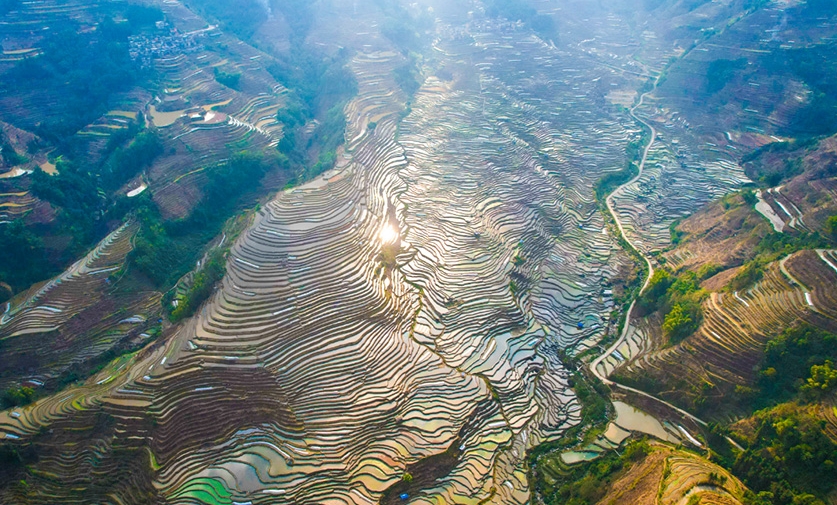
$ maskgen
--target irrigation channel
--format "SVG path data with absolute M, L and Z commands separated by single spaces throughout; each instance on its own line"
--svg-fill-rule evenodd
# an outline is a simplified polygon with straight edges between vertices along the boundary
M 630 248 L 634 249 L 646 263 L 648 268 L 648 273 L 641 288 L 627 310 L 622 332 L 617 340 L 602 354 L 590 363 L 589 369 L 595 376 L 606 385 L 636 394 L 653 400 L 675 411 L 684 417 L 689 419 L 702 426 L 707 426 L 706 422 L 690 413 L 668 402 L 646 392 L 620 384 L 610 379 L 598 370 L 599 364 L 606 359 L 623 344 L 629 333 L 631 326 L 631 317 L 636 301 L 646 290 L 654 273 L 654 268 L 650 258 L 631 242 L 625 231 L 619 215 L 613 207 L 613 197 L 618 194 L 625 188 L 633 184 L 641 178 L 649 153 L 657 137 L 657 131 L 653 125 L 636 114 L 637 109 L 642 106 L 645 98 L 656 90 L 660 80 L 659 75 L 655 80 L 652 89 L 642 94 L 639 100 L 630 110 L 631 117 L 649 129 L 651 134 L 643 152 L 636 176 L 615 189 L 606 199 L 607 208 L 614 220 L 621 236 Z M 729 437 L 725 437 L 728 442 L 740 450 L 744 449 Z

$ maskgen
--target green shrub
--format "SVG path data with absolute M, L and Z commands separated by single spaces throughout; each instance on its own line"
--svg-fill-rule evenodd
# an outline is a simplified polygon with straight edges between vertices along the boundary
M 713 263 L 708 263 L 701 266 L 698 270 L 696 275 L 698 280 L 702 281 L 712 277 L 723 270 L 725 268 L 719 264 Z
M 756 261 L 752 261 L 743 266 L 730 281 L 728 284 L 729 288 L 736 291 L 744 290 L 752 286 L 757 282 L 762 279 L 764 272 L 762 265 Z
M 833 365 L 827 364 L 837 362 L 837 336 L 807 324 L 802 324 L 788 329 L 768 341 L 758 380 L 759 392 L 755 399 L 757 409 L 794 398 L 799 391 L 809 384 L 807 390 L 811 393 L 827 392 L 835 386 Z M 806 379 L 813 380 L 810 384 Z
M 675 303 L 672 308 L 665 317 L 662 327 L 664 335 L 668 338 L 671 343 L 676 343 L 681 341 L 693 333 L 699 327 L 699 320 L 695 315 L 694 307 L 679 303 Z
M 222 279 L 226 271 L 226 260 L 225 256 L 226 248 L 213 250 L 203 267 L 196 273 L 189 289 L 183 297 L 178 301 L 178 305 L 171 313 L 171 321 L 179 321 L 194 314 L 199 307 L 209 298 L 213 291 L 214 286 Z
M 751 490 L 757 493 L 761 502 L 773 505 L 798 504 L 824 504 L 823 499 L 832 492 L 837 484 L 837 445 L 824 433 L 821 419 L 816 415 L 817 407 L 807 408 L 790 403 L 756 413 L 753 419 L 755 431 L 744 452 L 740 453 L 733 466 L 733 470 Z
M 229 73 L 225 72 L 215 68 L 214 72 L 216 81 L 221 84 L 232 89 L 236 90 L 240 90 L 240 80 L 242 76 L 241 72 Z
M 647 288 L 643 294 L 637 301 L 637 306 L 640 316 L 648 315 L 658 310 L 670 286 L 673 284 L 674 280 L 668 272 L 662 268 L 658 268 L 652 276 Z
M 823 365 L 813 365 L 810 371 L 810 375 L 805 384 L 801 387 L 801 391 L 814 398 L 820 398 L 837 389 L 837 369 L 833 369 L 833 362 L 827 359 Z
M 837 240 L 837 215 L 831 216 L 826 220 L 825 227 L 826 232 L 832 240 Z
M 27 387 L 20 387 L 16 388 L 11 388 L 5 391 L 2 396 L 2 401 L 4 408 L 11 408 L 11 407 L 27 405 L 33 401 L 35 397 L 35 392 L 33 388 Z

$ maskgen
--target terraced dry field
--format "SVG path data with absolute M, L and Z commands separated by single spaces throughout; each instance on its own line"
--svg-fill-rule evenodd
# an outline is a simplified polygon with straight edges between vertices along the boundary
M 830 288 L 837 279 L 832 251 L 802 251 L 781 262 L 771 264 L 763 279 L 745 292 L 714 292 L 704 304 L 704 322 L 697 333 L 682 343 L 662 350 L 645 354 L 635 361 L 629 361 L 627 367 L 621 374 L 642 382 L 646 388 L 671 401 L 690 397 L 710 386 L 710 395 L 731 394 L 735 386 L 750 384 L 754 379 L 767 339 L 801 320 L 830 331 L 837 330 L 834 302 L 830 298 Z M 638 347 L 649 344 L 638 337 L 643 334 L 638 332 L 633 344 Z M 639 355 L 626 352 L 624 356 Z
M 607 494 L 597 502 L 601 504 L 616 503 L 644 503 L 685 504 L 698 498 L 699 503 L 718 505 L 736 505 L 742 503 L 745 488 L 741 482 L 723 469 L 705 460 L 685 451 L 674 450 L 661 444 L 651 444 L 652 452 L 642 460 L 634 465 L 622 476 L 611 484 Z

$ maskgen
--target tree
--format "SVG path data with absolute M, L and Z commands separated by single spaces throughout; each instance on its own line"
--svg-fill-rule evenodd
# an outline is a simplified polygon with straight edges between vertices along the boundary
M 662 328 L 665 336 L 673 343 L 679 342 L 694 332 L 696 328 L 695 320 L 683 304 L 676 303 L 665 317 Z
M 815 396 L 820 396 L 837 388 L 837 369 L 833 369 L 833 362 L 827 359 L 823 365 L 813 365 L 811 368 L 811 375 L 802 387 L 802 391 L 812 394 Z
M 749 206 L 754 206 L 758 200 L 755 194 L 752 190 L 746 190 L 741 192 L 742 200 Z
M 231 73 L 220 71 L 216 68 L 214 74 L 215 72 L 215 78 L 217 82 L 225 86 L 235 90 L 240 90 L 240 80 L 243 75 L 239 72 Z
M 45 279 L 54 272 L 54 267 L 50 263 L 42 240 L 34 232 L 27 228 L 22 220 L 17 220 L 0 226 L 0 277 L 0 281 L 9 284 L 14 292 L 24 289 L 33 283 Z
M 2 402 L 5 408 L 25 405 L 31 403 L 35 395 L 34 389 L 27 387 L 21 387 L 19 388 L 11 388 L 4 392 L 2 399 Z
M 837 240 L 837 215 L 831 216 L 827 219 L 825 226 L 825 230 L 832 239 Z

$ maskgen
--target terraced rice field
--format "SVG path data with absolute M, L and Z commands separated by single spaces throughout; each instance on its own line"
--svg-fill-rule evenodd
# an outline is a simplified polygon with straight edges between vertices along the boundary
M 76 141 L 84 142 L 93 161 L 101 154 L 112 134 L 125 129 L 141 116 L 156 127 L 165 144 L 165 152 L 149 170 L 144 180 L 152 190 L 153 197 L 167 218 L 181 218 L 188 215 L 194 203 L 201 198 L 200 189 L 206 181 L 197 169 L 225 161 L 232 151 L 272 152 L 282 136 L 283 125 L 276 119 L 277 112 L 285 102 L 285 89 L 265 70 L 263 62 L 270 59 L 266 54 L 218 29 L 175 0 L 158 3 L 172 27 L 185 37 L 193 37 L 193 45 L 174 54 L 154 59 L 152 64 L 161 89 L 153 91 L 144 82 L 109 99 L 112 109 L 75 134 Z M 38 45 L 54 23 L 77 22 L 84 26 L 93 24 L 101 7 L 98 2 L 77 2 L 73 0 L 47 0 L 36 2 L 23 2 L 7 15 L 0 27 L 0 35 L 19 44 Z M 4 119 L 31 129 L 57 109 L 56 97 L 45 98 L 36 89 L 30 94 L 12 99 L 0 100 L 0 114 Z M 238 89 L 230 89 L 215 80 L 215 70 L 243 74 Z M 8 214 L 5 221 L 33 208 L 32 204 L 10 211 L 18 203 L 0 197 L 0 213 Z M 143 183 L 136 177 L 120 191 L 124 194 Z M 34 164 L 20 169 L 34 170 Z
M 606 288 L 624 257 L 608 234 L 589 189 L 598 177 L 625 164 L 624 145 L 639 129 L 615 110 L 562 106 L 570 92 L 580 105 L 588 98 L 577 90 L 601 69 L 594 65 L 568 70 L 557 51 L 523 31 L 510 32 L 498 43 L 500 27 L 488 24 L 475 33 L 476 43 L 451 40 L 436 49 L 460 77 L 453 83 L 431 78 L 413 100 L 411 113 L 398 124 L 405 103 L 390 73 L 401 57 L 386 53 L 360 54 L 352 64 L 360 85 L 360 96 L 347 107 L 348 143 L 336 169 L 303 186 L 283 193 L 265 207 L 233 247 L 223 285 L 203 311 L 162 347 L 146 352 L 138 365 L 96 377 L 64 398 L 50 398 L 0 422 L 7 437 L 25 437 L 43 425 L 68 422 L 89 404 L 105 406 L 121 430 L 140 419 L 155 418 L 154 436 L 145 441 L 154 459 L 154 489 L 172 503 L 185 503 L 208 491 L 236 501 L 270 502 L 374 503 L 385 489 L 399 480 L 406 465 L 445 450 L 454 440 L 461 440 L 461 458 L 449 474 L 415 496 L 415 503 L 490 499 L 493 503 L 522 503 L 529 497 L 523 462 L 525 450 L 579 422 L 579 407 L 554 350 L 576 346 L 580 350 L 602 333 L 614 304 Z M 495 61 L 533 59 L 539 63 L 531 78 L 520 81 L 515 64 L 494 70 Z M 552 103 L 531 92 L 558 72 Z M 47 456 L 38 465 L 54 464 Z
M 0 222 L 10 222 L 23 216 L 35 206 L 36 200 L 28 191 L 14 191 L 6 193 L 0 193 Z
M 43 385 L 54 380 L 72 365 L 100 355 L 127 337 L 144 338 L 140 336 L 159 312 L 159 294 L 153 292 L 113 295 L 109 286 L 124 264 L 126 255 L 132 250 L 132 240 L 138 229 L 138 224 L 127 223 L 106 237 L 96 248 L 57 277 L 18 296 L 3 306 L 0 318 L 0 340 L 3 344 L 4 366 L 0 375 L 0 388 L 8 388 L 23 380 L 35 385 Z
M 629 261 L 608 232 L 591 188 L 603 175 L 625 168 L 627 143 L 640 140 L 641 128 L 628 115 L 605 102 L 602 88 L 633 89 L 652 72 L 642 66 L 606 64 L 594 49 L 548 44 L 514 23 L 469 23 L 466 32 L 442 26 L 432 54 L 453 79 L 430 76 L 409 104 L 391 74 L 404 58 L 393 52 L 360 52 L 350 64 L 359 83 L 359 96 L 346 107 L 346 143 L 335 168 L 303 186 L 284 191 L 262 208 L 232 247 L 223 283 L 200 312 L 160 343 L 111 364 L 82 385 L 24 408 L 0 413 L 0 435 L 4 443 L 19 444 L 50 428 L 55 431 L 31 474 L 27 503 L 139 502 L 150 495 L 168 503 L 282 503 L 373 504 L 401 478 L 406 467 L 458 444 L 456 466 L 432 485 L 411 494 L 411 503 L 526 503 L 530 494 L 524 467 L 525 450 L 559 436 L 580 421 L 580 409 L 557 351 L 583 352 L 613 326 L 612 277 Z M 266 86 L 256 50 L 245 48 L 246 76 L 265 88 L 254 97 L 219 88 L 209 69 L 227 63 L 218 56 L 198 54 L 157 62 L 169 81 L 154 109 L 179 112 L 161 129 L 205 164 L 221 156 L 223 143 L 274 146 L 280 126 L 272 121 L 284 90 Z M 666 246 L 669 222 L 744 180 L 726 153 L 708 155 L 694 135 L 680 142 L 666 134 L 650 150 L 649 171 L 614 199 L 631 241 L 647 252 Z M 201 172 L 174 156 L 150 169 L 155 199 L 172 216 L 185 213 L 178 202 L 194 189 L 171 189 Z M 26 319 L 23 305 L 5 325 L 50 331 L 50 317 Z M 796 288 L 782 285 L 781 272 L 772 276 L 778 285 L 746 296 L 770 298 L 776 289 L 797 302 Z M 649 120 L 666 113 L 654 103 L 638 112 Z M 814 304 L 825 304 L 811 280 L 803 275 Z M 659 49 L 648 60 L 660 65 L 670 55 Z M 192 30 L 205 28 L 198 18 L 183 15 Z M 0 501 L 22 499 L 6 489 Z M 595 29 L 612 30 L 612 18 Z M 166 2 L 166 9 L 183 9 L 177 2 Z
M 736 82 L 722 93 L 708 93 L 705 88 L 707 69 L 711 61 L 740 58 L 753 69 L 761 68 L 763 60 L 793 58 L 792 49 L 821 47 L 830 43 L 837 27 L 829 23 L 815 22 L 794 10 L 792 4 L 774 2 L 762 9 L 729 14 L 728 22 L 717 26 L 718 35 L 705 42 L 695 39 L 695 46 L 679 55 L 667 68 L 665 78 L 637 111 L 638 116 L 654 125 L 658 132 L 642 177 L 614 196 L 615 206 L 626 229 L 628 239 L 644 253 L 660 251 L 670 245 L 670 225 L 677 219 L 689 215 L 701 205 L 721 196 L 749 181 L 739 163 L 742 154 L 756 147 L 781 140 L 777 135 L 790 124 L 794 115 L 805 102 L 805 86 L 792 75 L 776 75 L 768 71 L 750 72 L 746 82 Z M 800 207 L 808 192 L 790 195 L 777 187 L 763 194 L 762 210 L 775 224 L 777 231 L 785 227 L 806 230 Z M 709 13 L 702 17 L 696 13 L 696 23 L 714 19 Z M 785 83 L 778 92 L 772 84 L 779 81 Z M 725 9 L 718 2 L 705 9 Z M 660 69 L 662 64 L 651 67 Z

